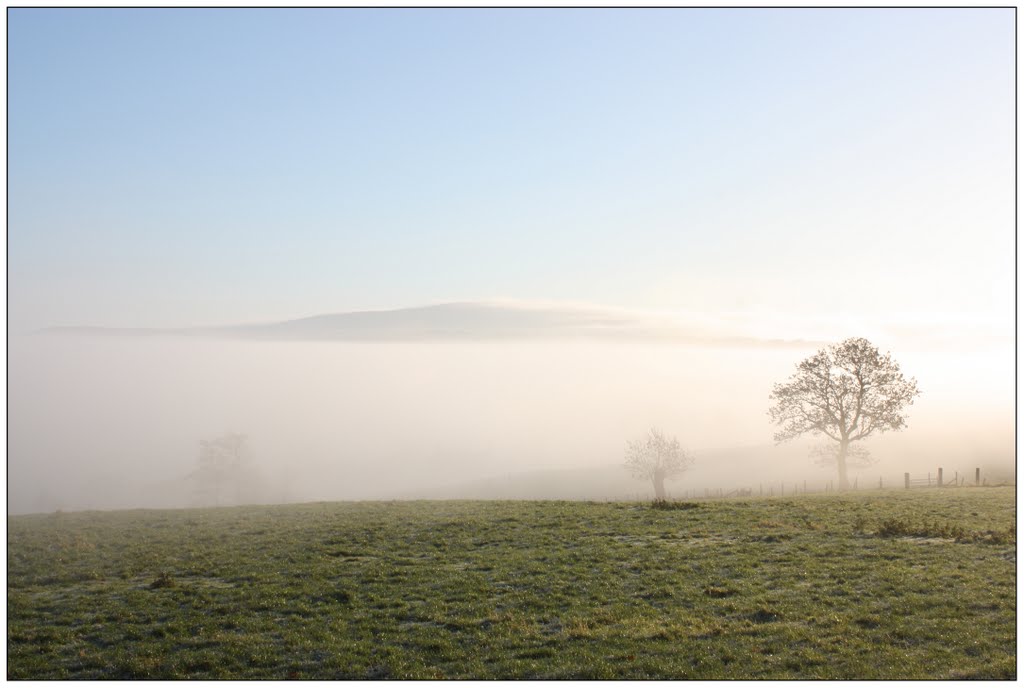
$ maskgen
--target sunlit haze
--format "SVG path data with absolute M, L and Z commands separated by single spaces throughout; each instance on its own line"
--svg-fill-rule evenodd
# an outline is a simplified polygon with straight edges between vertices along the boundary
M 200 441 L 235 432 L 245 434 L 256 479 L 243 501 L 496 497 L 610 499 L 650 492 L 621 468 L 626 444 L 658 426 L 695 453 L 695 464 L 672 489 L 737 488 L 775 481 L 823 483 L 834 476 L 809 458 L 810 440 L 774 446 L 768 394 L 815 350 L 848 337 L 866 337 L 921 386 L 904 430 L 865 441 L 878 463 L 856 475 L 875 484 L 937 469 L 1014 476 L 1015 9 L 791 10 L 9 9 L 8 23 L 8 510 L 13 513 L 102 508 L 190 506 Z

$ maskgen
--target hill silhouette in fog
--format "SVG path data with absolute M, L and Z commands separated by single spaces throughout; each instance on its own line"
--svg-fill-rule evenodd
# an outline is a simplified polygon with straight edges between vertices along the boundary
M 400 341 L 565 338 L 643 339 L 673 341 L 715 346 L 772 345 L 807 345 L 803 340 L 789 341 L 759 338 L 728 332 L 723 328 L 603 307 L 489 302 L 455 302 L 417 307 L 336 313 L 270 323 L 182 328 L 96 327 L 92 326 L 48 328 L 40 332 L 47 334 L 83 335 L 216 337 L 237 339 L 278 340 Z
M 650 481 L 634 480 L 621 463 L 582 468 L 545 470 L 510 473 L 403 494 L 404 499 L 492 499 L 615 500 L 646 499 L 654 496 Z M 772 480 L 795 480 L 799 474 L 802 481 L 813 466 L 804 445 L 775 446 L 771 445 L 696 450 L 696 463 L 677 480 L 668 482 L 666 487 L 670 495 L 680 496 L 689 490 L 752 488 L 757 491 L 759 483 L 769 484 Z M 833 476 L 831 471 L 823 470 L 820 474 L 822 484 Z M 779 464 L 784 462 L 790 468 L 780 469 Z M 877 483 L 877 471 L 867 471 L 875 476 Z
M 811 442 L 799 442 L 792 444 L 774 445 L 770 444 L 698 450 L 693 452 L 696 459 L 692 467 L 677 480 L 666 482 L 669 497 L 702 496 L 704 489 L 729 491 L 737 489 L 751 489 L 756 495 L 760 489 L 778 488 L 781 483 L 788 494 L 794 487 L 815 492 L 823 491 L 827 483 L 835 479 L 835 467 L 817 465 L 810 455 Z M 400 494 L 401 499 L 499 499 L 522 500 L 628 500 L 653 498 L 652 482 L 633 479 L 622 463 L 580 468 L 513 472 Z M 924 477 L 927 469 L 920 466 L 920 457 L 883 441 L 873 443 L 874 454 L 880 459 L 875 465 L 851 469 L 850 481 L 857 481 L 858 489 L 875 489 L 881 477 L 885 488 L 902 488 L 904 471 L 910 470 L 915 478 Z M 990 484 L 1014 482 L 1015 472 L 1004 456 L 999 454 L 967 454 L 959 447 L 950 447 L 944 450 L 929 449 L 928 456 L 936 466 L 946 466 L 948 481 L 957 473 L 970 479 L 974 467 L 981 467 L 983 475 Z

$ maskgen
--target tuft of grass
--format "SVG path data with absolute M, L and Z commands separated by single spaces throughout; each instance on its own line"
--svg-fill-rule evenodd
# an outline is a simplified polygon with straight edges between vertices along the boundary
M 966 535 L 966 530 L 957 524 L 933 522 L 915 523 L 903 518 L 896 518 L 883 519 L 876 532 L 880 537 L 894 537 L 898 536 L 913 537 L 960 539 Z
M 676 501 L 665 499 L 656 499 L 651 502 L 651 508 L 659 510 L 690 510 L 699 509 L 703 507 L 700 503 L 694 502 Z
M 883 520 L 875 531 L 879 537 L 904 537 L 950 539 L 959 542 L 972 542 L 1002 545 L 1015 543 L 1015 525 L 1011 524 L 1007 529 L 997 530 L 972 531 L 959 524 L 947 522 L 931 521 L 914 522 L 904 518 L 895 517 Z
M 748 615 L 748 618 L 755 623 L 759 624 L 776 622 L 781 620 L 781 614 L 775 611 L 767 609 L 763 607 Z
M 151 589 L 172 588 L 176 586 L 176 582 L 171 576 L 166 573 L 161 573 L 158 577 L 151 582 L 148 587 Z
M 730 597 L 736 594 L 735 590 L 729 588 L 716 586 L 707 586 L 704 590 L 704 594 L 710 597 L 719 599 L 723 598 Z

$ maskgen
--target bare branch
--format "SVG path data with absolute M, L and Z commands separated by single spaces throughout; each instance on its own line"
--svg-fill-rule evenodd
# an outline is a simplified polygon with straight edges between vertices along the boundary
M 694 460 L 693 456 L 681 448 L 679 441 L 674 437 L 668 438 L 659 430 L 653 427 L 643 441 L 631 441 L 627 445 L 625 466 L 635 478 L 647 480 L 670 479 L 686 471 Z

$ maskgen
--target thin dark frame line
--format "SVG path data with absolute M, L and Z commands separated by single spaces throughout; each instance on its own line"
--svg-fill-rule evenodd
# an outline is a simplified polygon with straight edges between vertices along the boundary
M 796 10 L 813 9 L 983 9 L 1004 9 L 1017 10 L 1017 5 L 874 5 L 812 6 L 778 5 L 774 6 L 730 5 L 532 5 L 348 5 L 145 5 L 116 5 L 72 6 L 66 5 L 32 6 L 9 5 L 6 10 L 17 9 L 623 9 L 627 10 L 652 9 L 743 9 L 751 10 L 766 9 L 792 9 Z

